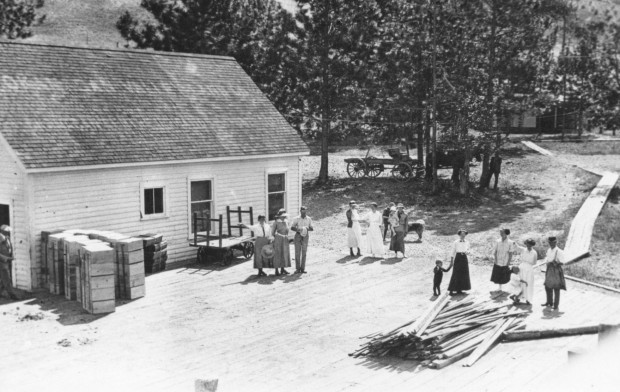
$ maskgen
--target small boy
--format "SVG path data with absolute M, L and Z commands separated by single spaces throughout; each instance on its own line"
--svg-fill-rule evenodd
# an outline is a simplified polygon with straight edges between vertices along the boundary
M 440 287 L 443 277 L 443 272 L 447 272 L 452 268 L 452 264 L 446 269 L 442 268 L 442 266 L 443 262 L 440 260 L 436 260 L 436 265 L 434 268 L 433 291 L 434 295 L 438 296 L 441 294 Z
M 527 285 L 527 282 L 520 277 L 520 269 L 516 266 L 511 267 L 511 278 L 508 284 L 508 289 L 511 294 L 509 297 L 515 305 L 521 303 L 519 298 L 523 291 L 524 286 L 522 285 Z

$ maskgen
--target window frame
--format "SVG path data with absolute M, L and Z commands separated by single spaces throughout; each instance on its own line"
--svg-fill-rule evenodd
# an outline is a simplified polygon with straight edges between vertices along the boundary
M 269 194 L 274 194 L 277 192 L 269 192 L 269 176 L 272 175 L 283 174 L 285 183 L 284 186 L 284 190 L 280 193 L 284 193 L 283 208 L 288 211 L 288 199 L 289 187 L 288 168 L 270 168 L 265 171 L 265 214 L 269 223 L 274 221 L 269 219 Z
M 193 239 L 193 217 L 191 207 L 192 203 L 191 196 L 191 186 L 192 182 L 211 181 L 211 216 L 213 216 L 217 210 L 216 207 L 216 195 L 215 191 L 216 187 L 216 181 L 215 177 L 187 177 L 187 211 L 188 233 L 188 239 Z M 211 225 L 211 230 L 213 230 L 213 225 Z
M 141 220 L 149 220 L 164 219 L 169 217 L 168 189 L 166 184 L 162 182 L 145 181 L 140 183 L 140 206 Z M 161 213 L 146 214 L 145 209 L 146 206 L 145 201 L 145 190 L 150 189 L 156 189 L 158 188 L 162 188 L 163 196 L 162 195 L 163 208 L 163 212 Z

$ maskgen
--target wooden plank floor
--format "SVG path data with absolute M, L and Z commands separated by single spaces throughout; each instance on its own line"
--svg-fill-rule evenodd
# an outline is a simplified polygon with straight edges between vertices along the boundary
M 141 299 L 118 305 L 116 312 L 102 317 L 87 315 L 77 304 L 55 296 L 41 294 L 32 299 L 14 303 L 0 302 L 0 328 L 3 338 L 0 342 L 0 391 L 82 391 L 87 385 L 88 391 L 192 391 L 195 379 L 219 379 L 219 391 L 379 391 L 442 390 L 479 391 L 511 390 L 511 379 L 536 380 L 566 362 L 568 350 L 576 344 L 596 345 L 594 336 L 499 344 L 469 369 L 458 363 L 441 370 L 424 369 L 415 362 L 386 358 L 380 360 L 348 357 L 363 341 L 358 337 L 392 328 L 414 318 L 431 303 L 433 265 L 426 259 L 387 259 L 353 258 L 325 250 L 311 248 L 305 275 L 257 279 L 249 261 L 220 269 L 191 267 L 167 271 L 147 277 L 147 295 Z M 551 312 L 538 305 L 544 301 L 543 276 L 537 275 L 536 301 L 527 320 L 528 327 L 565 326 L 604 322 L 620 322 L 620 295 L 607 293 L 569 282 L 568 291 L 563 292 L 559 312 Z M 471 266 L 473 295 L 489 298 L 491 267 Z M 444 289 L 450 277 L 449 272 L 444 278 Z

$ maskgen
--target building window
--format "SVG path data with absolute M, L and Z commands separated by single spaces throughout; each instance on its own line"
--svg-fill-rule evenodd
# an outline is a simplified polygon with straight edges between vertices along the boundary
M 285 208 L 286 202 L 286 177 L 285 173 L 279 173 L 275 174 L 268 174 L 268 220 L 274 220 L 275 216 L 279 209 Z
M 156 187 L 154 188 L 144 188 L 144 216 L 162 214 L 164 213 L 164 187 Z
M 193 233 L 193 219 L 194 213 L 198 213 L 198 217 L 205 217 L 212 213 L 212 205 L 213 201 L 212 194 L 212 182 L 209 180 L 204 180 L 202 181 L 191 181 L 190 184 L 190 225 L 190 232 Z M 199 232 L 209 228 L 205 227 L 200 227 Z

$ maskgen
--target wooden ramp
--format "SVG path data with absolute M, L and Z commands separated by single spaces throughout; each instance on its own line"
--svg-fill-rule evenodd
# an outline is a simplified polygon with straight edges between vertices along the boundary
M 544 155 L 549 156 L 553 156 L 555 155 L 548 150 L 547 150 L 539 146 L 532 142 L 528 141 L 522 141 L 522 144 Z
M 588 255 L 591 241 L 592 234 L 595 222 L 607 199 L 612 189 L 618 180 L 619 176 L 617 173 L 605 173 L 602 178 L 581 207 L 577 214 L 572 221 L 565 248 L 566 258 L 568 262 L 576 261 L 580 258 Z

